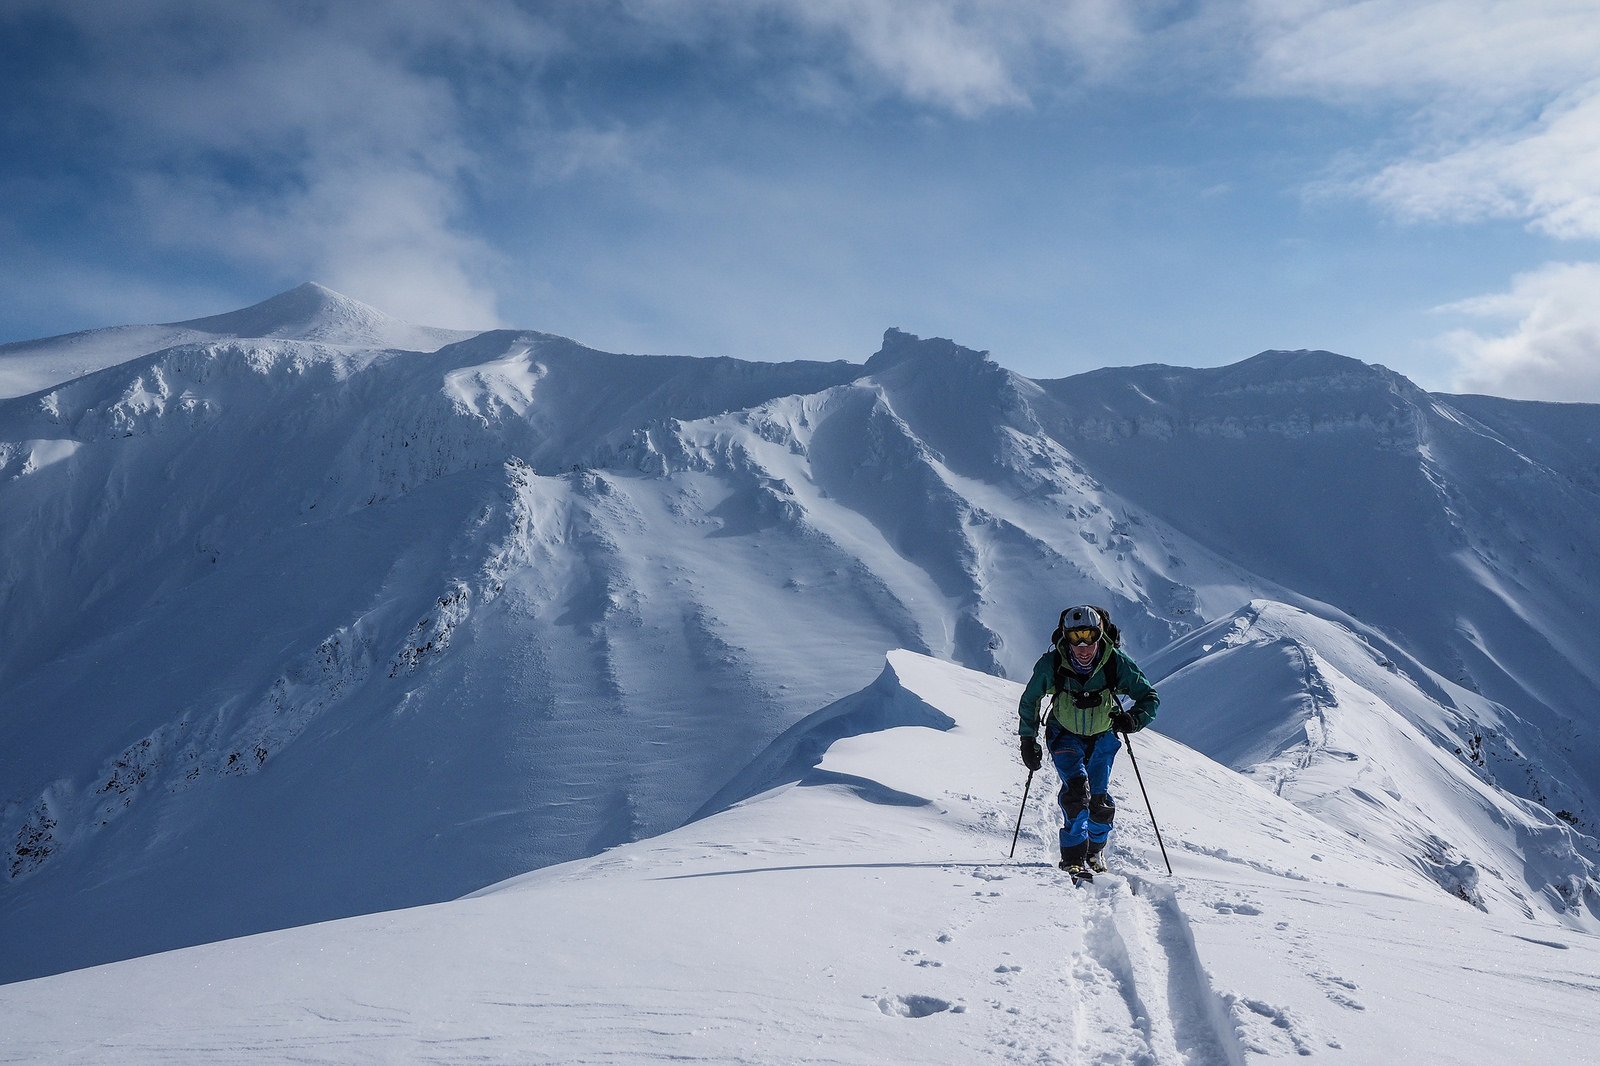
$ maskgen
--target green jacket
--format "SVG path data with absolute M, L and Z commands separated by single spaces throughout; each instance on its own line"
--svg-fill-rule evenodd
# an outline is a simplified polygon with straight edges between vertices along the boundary
M 1093 736 L 1111 730 L 1110 715 L 1119 709 L 1105 677 L 1105 665 L 1112 655 L 1117 657 L 1117 693 L 1131 697 L 1136 702 L 1127 710 L 1141 729 L 1156 717 L 1159 700 L 1157 692 L 1130 657 L 1106 643 L 1093 671 L 1086 676 L 1079 675 L 1069 665 L 1060 670 L 1065 688 L 1057 687 L 1058 652 L 1052 648 L 1038 660 L 1019 704 L 1019 736 L 1036 737 L 1044 712 L 1040 701 L 1051 695 L 1051 710 L 1063 728 L 1079 736 Z M 1076 694 L 1098 694 L 1100 699 L 1087 708 L 1078 708 L 1071 697 Z

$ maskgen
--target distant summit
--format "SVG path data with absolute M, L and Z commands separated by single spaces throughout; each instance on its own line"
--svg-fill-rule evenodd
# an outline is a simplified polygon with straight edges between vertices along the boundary
M 312 342 L 347 348 L 431 351 L 476 335 L 480 332 L 413 325 L 314 282 L 309 282 L 240 310 L 175 323 L 116 326 L 0 345 L 0 399 L 41 391 L 141 355 L 183 344 L 208 344 L 220 338 L 269 339 Z
M 1387 389 L 1404 382 L 1411 392 L 1420 391 L 1403 376 L 1385 367 L 1325 350 L 1266 350 L 1248 359 L 1220 368 L 1215 385 L 1219 388 L 1279 387 L 1290 384 L 1342 389 L 1376 386 Z
M 312 281 L 308 282 L 251 306 L 223 314 L 168 324 L 175 327 L 221 336 L 302 340 L 345 346 L 431 350 L 473 336 L 475 332 L 413 325 Z
M 876 374 L 907 361 L 943 360 L 949 362 L 981 363 L 989 359 L 990 352 L 970 349 L 945 338 L 923 338 L 896 328 L 885 330 L 880 350 L 869 358 L 865 366 L 866 373 Z

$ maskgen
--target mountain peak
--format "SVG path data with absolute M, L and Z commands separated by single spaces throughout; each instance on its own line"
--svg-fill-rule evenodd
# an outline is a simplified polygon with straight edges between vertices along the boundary
M 377 309 L 310 281 L 243 309 L 173 324 L 210 333 L 242 337 L 320 340 L 337 333 L 342 341 L 351 332 L 366 333 L 397 322 Z
M 473 331 L 460 331 L 413 325 L 320 284 L 309 281 L 256 304 L 235 311 L 171 324 L 222 336 L 315 341 L 330 344 L 434 350 L 443 345 L 475 335 Z
M 909 360 L 942 359 L 968 360 L 980 362 L 989 360 L 989 352 L 972 350 L 945 338 L 922 338 L 896 328 L 885 330 L 880 350 L 869 358 L 865 366 L 867 373 L 875 374 Z
M 1315 382 L 1325 385 L 1341 383 L 1346 387 L 1356 383 L 1377 383 L 1387 387 L 1407 379 L 1383 366 L 1318 348 L 1294 350 L 1267 350 L 1234 364 L 1216 369 L 1218 383 L 1228 388 Z

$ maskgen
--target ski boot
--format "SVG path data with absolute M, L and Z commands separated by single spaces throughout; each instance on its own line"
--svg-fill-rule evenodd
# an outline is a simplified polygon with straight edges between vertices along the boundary
M 1074 847 L 1063 847 L 1059 868 L 1068 873 L 1071 877 L 1075 886 L 1092 883 L 1094 871 L 1089 867 L 1086 855 L 1086 844 L 1081 844 Z

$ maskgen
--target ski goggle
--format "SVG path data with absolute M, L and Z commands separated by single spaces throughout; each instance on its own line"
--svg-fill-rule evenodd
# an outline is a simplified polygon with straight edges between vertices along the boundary
M 1067 630 L 1065 634 L 1066 644 L 1079 646 L 1095 644 L 1100 637 L 1100 630 L 1093 627 L 1080 627 Z

